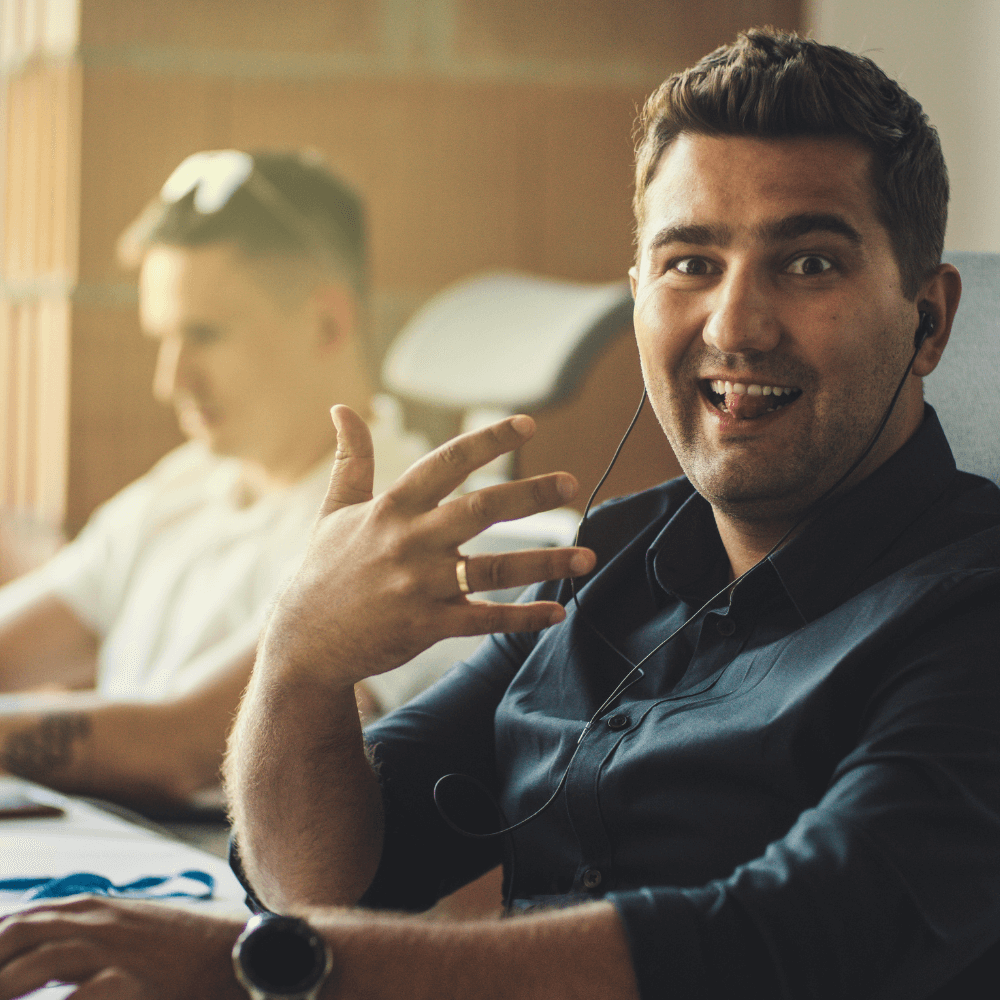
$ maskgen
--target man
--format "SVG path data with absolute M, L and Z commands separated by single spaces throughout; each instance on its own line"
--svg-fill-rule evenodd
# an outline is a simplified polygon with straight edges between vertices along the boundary
M 276 589 L 294 572 L 326 488 L 336 436 L 328 416 L 330 398 L 351 400 L 381 439 L 379 481 L 386 486 L 423 452 L 416 439 L 401 434 L 389 411 L 376 421 L 372 400 L 380 363 L 364 314 L 368 284 L 363 209 L 357 197 L 319 163 L 304 156 L 226 151 L 189 156 L 122 239 L 123 252 L 140 267 L 140 313 L 144 332 L 160 344 L 153 389 L 157 399 L 174 406 L 188 441 L 98 511 L 77 539 L 45 566 L 0 592 L 0 691 L 26 691 L 44 684 L 84 690 L 5 697 L 0 722 L 0 768 L 70 791 L 141 802 L 182 803 L 204 786 L 217 785 L 224 740 L 249 673 L 263 618 Z
M 438 503 L 466 473 L 528 438 L 532 421 L 518 416 L 440 449 L 371 501 L 371 442 L 358 415 L 337 407 L 338 457 L 323 513 L 301 570 L 275 607 L 234 732 L 228 762 L 242 875 L 261 904 L 308 919 L 247 925 L 236 967 L 252 996 L 293 995 L 270 976 L 254 985 L 254 949 L 276 939 L 311 943 L 310 961 L 278 963 L 299 976 L 302 997 L 928 997 L 992 995 L 1000 966 L 1000 686 L 994 653 L 1000 596 L 1000 492 L 989 482 L 956 471 L 936 417 L 922 406 L 921 383 L 943 353 L 961 289 L 956 270 L 940 263 L 948 188 L 939 146 L 918 105 L 865 59 L 773 31 L 753 31 L 665 83 L 645 107 L 637 165 L 636 333 L 650 400 L 687 476 L 603 508 L 586 528 L 587 548 L 462 559 L 457 546 L 493 521 L 557 505 L 575 486 L 563 473 Z M 107 986 L 103 996 L 245 996 L 225 968 L 238 923 L 184 920 L 157 910 L 81 901 L 36 911 L 0 926 L 0 997 L 55 977 Z M 367 732 L 368 762 L 351 690 L 366 673 L 387 670 L 441 635 L 500 632 L 432 689 Z M 503 857 L 512 908 L 539 912 L 504 922 L 433 923 L 336 907 L 339 903 L 418 910 Z M 509 608 L 470 602 L 464 594 L 497 584 L 588 575 L 574 600 L 569 583 L 546 583 Z M 198 955 L 198 975 L 176 986 L 148 969 L 171 950 Z M 509 840 L 468 837 L 511 827 Z M 123 955 L 125 936 L 139 943 L 137 957 Z

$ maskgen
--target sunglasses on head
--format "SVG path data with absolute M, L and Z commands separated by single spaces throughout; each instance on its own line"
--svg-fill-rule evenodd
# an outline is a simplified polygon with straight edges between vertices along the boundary
M 160 202 L 169 205 L 179 202 L 193 191 L 193 206 L 200 214 L 211 215 L 223 209 L 238 190 L 243 190 L 287 229 L 306 241 L 309 245 L 329 255 L 330 251 L 327 238 L 255 165 L 254 156 L 238 150 L 199 151 L 181 162 L 164 183 L 160 191 Z

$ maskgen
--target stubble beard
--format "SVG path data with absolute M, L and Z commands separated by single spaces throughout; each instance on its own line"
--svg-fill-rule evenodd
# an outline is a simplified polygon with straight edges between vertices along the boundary
M 798 518 L 843 476 L 872 440 L 886 412 L 905 363 L 886 358 L 859 389 L 856 385 L 850 393 L 842 393 L 837 401 L 828 396 L 820 400 L 820 406 L 779 455 L 755 462 L 751 457 L 722 454 L 707 442 L 702 432 L 701 417 L 696 408 L 670 404 L 673 396 L 665 378 L 651 383 L 647 377 L 651 405 L 683 471 L 697 491 L 717 510 L 746 524 L 762 524 Z M 797 405 L 810 405 L 805 393 Z

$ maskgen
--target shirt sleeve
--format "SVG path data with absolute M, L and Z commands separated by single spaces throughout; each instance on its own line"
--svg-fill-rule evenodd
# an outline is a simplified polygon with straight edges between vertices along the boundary
M 759 857 L 739 867 L 727 878 L 696 888 L 654 887 L 609 894 L 624 923 L 643 1000 L 753 996 L 815 998 L 993 996 L 1000 969 L 1000 682 L 997 648 L 999 595 L 994 587 L 945 620 L 930 623 L 898 651 L 882 685 L 868 703 L 862 732 L 835 772 L 825 796 Z M 991 987 L 981 994 L 972 985 L 983 966 L 990 968 Z
M 503 843 L 499 837 L 471 838 L 455 829 L 488 834 L 507 824 L 495 804 L 498 792 L 494 745 L 494 712 L 524 656 L 516 637 L 505 636 L 502 641 L 489 636 L 469 659 L 458 664 L 428 690 L 365 731 L 379 773 L 385 807 L 385 838 L 381 863 L 372 884 L 359 906 L 414 911 L 426 910 L 440 898 L 492 868 L 503 859 Z
M 131 567 L 139 544 L 150 492 L 145 476 L 128 486 L 97 509 L 74 540 L 66 545 L 45 564 L 24 579 L 36 588 L 41 587 L 67 604 L 79 618 L 99 636 L 104 637 L 110 629 L 122 605 Z

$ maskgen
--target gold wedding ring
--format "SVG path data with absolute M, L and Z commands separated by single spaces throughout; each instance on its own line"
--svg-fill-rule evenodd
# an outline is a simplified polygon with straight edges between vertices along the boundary
M 468 581 L 467 572 L 467 557 L 463 556 L 456 562 L 456 575 L 459 588 L 462 593 L 468 595 L 471 591 Z

